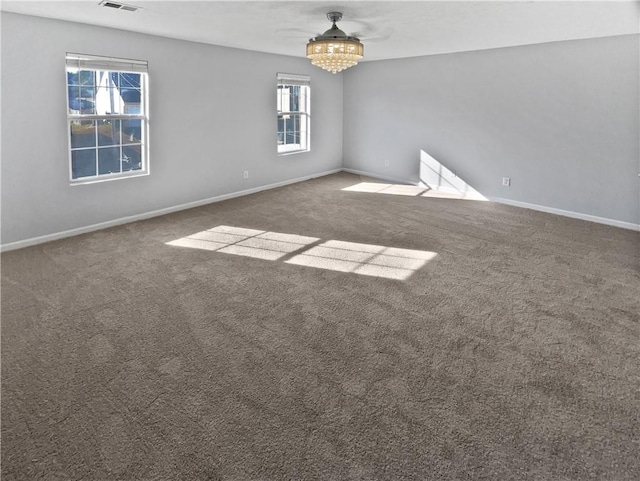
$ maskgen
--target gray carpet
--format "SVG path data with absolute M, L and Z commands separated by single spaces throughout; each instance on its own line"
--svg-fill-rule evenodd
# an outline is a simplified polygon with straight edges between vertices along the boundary
M 640 260 L 639 233 L 492 203 L 341 191 L 361 180 L 353 175 L 339 174 L 179 213 L 2 254 L 2 480 L 480 480 L 637 480 L 640 472 Z M 236 228 L 253 229 L 249 245 Z M 199 241 L 186 248 L 184 238 Z

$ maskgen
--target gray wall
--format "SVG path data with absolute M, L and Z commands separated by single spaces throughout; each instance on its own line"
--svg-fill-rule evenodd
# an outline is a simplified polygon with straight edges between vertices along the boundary
M 508 199 L 636 224 L 640 224 L 639 159 L 639 36 L 617 37 L 561 42 L 474 52 L 364 63 L 344 73 L 344 167 L 369 172 L 385 177 L 419 181 L 420 150 L 424 150 L 486 197 Z M 511 177 L 512 187 L 501 187 L 502 176 Z
M 342 166 L 342 77 L 330 75 L 311 65 L 306 59 L 259 53 L 150 36 L 122 31 L 2 12 L 2 74 L 1 78 L 2 120 L 1 174 L 2 244 L 9 243 L 130 216 L 336 169 Z M 145 60 L 149 62 L 150 88 L 150 176 L 76 186 L 69 185 L 66 115 L 65 55 L 67 51 Z M 312 127 L 311 152 L 285 156 L 276 156 L 275 88 L 277 72 L 308 74 L 312 79 Z M 242 179 L 243 170 L 249 170 L 249 180 Z
M 482 194 L 638 224 L 640 220 L 639 163 L 639 36 L 626 36 L 378 62 L 366 62 L 335 77 L 310 65 L 306 59 L 237 50 L 2 12 L 2 134 L 1 169 L 2 245 L 328 171 L 345 167 L 416 182 L 420 180 L 420 153 L 422 149 Z M 69 183 L 65 99 L 64 54 L 68 51 L 149 60 L 151 108 L 151 176 L 71 187 Z M 277 157 L 275 143 L 275 76 L 277 72 L 312 75 L 312 151 L 301 154 Z M 500 186 L 502 176 L 512 177 L 512 187 Z M 249 170 L 250 178 L 242 180 L 243 170 Z

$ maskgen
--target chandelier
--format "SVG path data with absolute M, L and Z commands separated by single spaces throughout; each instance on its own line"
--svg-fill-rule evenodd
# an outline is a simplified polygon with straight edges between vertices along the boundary
M 350 67 L 354 66 L 363 58 L 364 46 L 358 38 L 348 35 L 337 27 L 336 22 L 340 21 L 342 17 L 342 12 L 329 12 L 326 17 L 333 23 L 332 27 L 321 35 L 310 39 L 306 48 L 307 58 L 311 59 L 312 64 L 328 71 L 334 74 Z

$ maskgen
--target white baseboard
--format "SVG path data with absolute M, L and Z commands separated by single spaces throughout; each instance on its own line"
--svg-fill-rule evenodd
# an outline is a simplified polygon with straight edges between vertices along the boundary
M 640 231 L 640 224 L 636 224 L 587 214 L 549 207 L 513 200 L 494 197 L 489 197 L 489 200 L 498 203 L 554 214 L 563 216 L 622 228 L 636 231 Z
M 0 252 L 5 252 L 82 234 L 155 217 L 230 199 L 280 187 L 340 172 L 343 170 L 339 168 L 328 171 L 257 187 L 200 200 L 179 205 L 125 217 L 90 225 L 45 235 L 22 240 L 0 245 Z
M 417 183 L 401 179 L 349 168 L 339 168 L 306 176 L 213 197 L 179 205 L 125 217 L 90 225 L 0 245 L 0 252 L 5 252 L 82 234 L 155 217 L 251 194 L 337 173 L 343 171 L 349 173 L 370 177 L 386 181 L 412 185 L 417 185 Z M 494 197 L 488 199 L 494 202 L 588 221 L 640 232 L 640 225 L 628 222 L 611 219 L 518 201 Z
M 640 231 L 640 224 L 638 224 L 606 218 L 570 211 L 507 199 L 495 197 L 488 197 L 487 199 L 493 202 L 554 214 L 612 226 L 636 231 Z M 354 169 L 344 168 L 343 171 L 355 174 L 374 178 L 391 182 L 395 182 L 412 185 L 417 185 L 417 183 L 403 179 L 395 178 L 369 172 Z M 457 191 L 441 187 L 440 191 L 456 193 Z

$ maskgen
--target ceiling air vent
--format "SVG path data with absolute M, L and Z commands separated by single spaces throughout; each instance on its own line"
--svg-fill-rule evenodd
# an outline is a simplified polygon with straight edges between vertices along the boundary
M 98 4 L 106 7 L 123 10 L 130 11 L 136 11 L 140 8 L 139 7 L 128 5 L 123 4 L 107 0 L 104 0 Z

